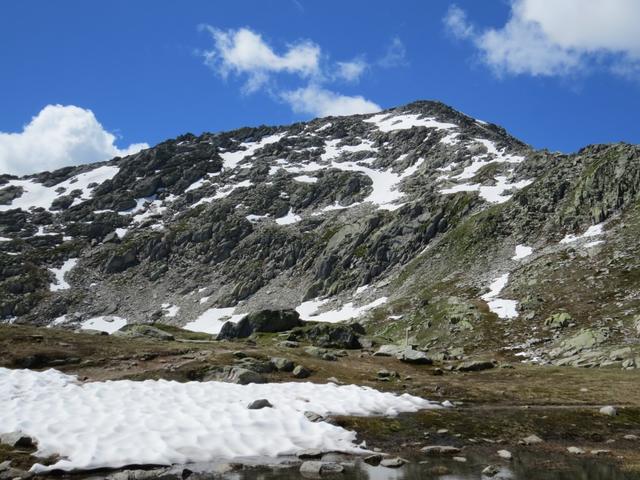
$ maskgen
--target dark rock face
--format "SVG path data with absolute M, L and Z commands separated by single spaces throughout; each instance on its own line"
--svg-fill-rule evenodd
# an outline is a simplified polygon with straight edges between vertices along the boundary
M 294 310 L 265 310 L 249 314 L 237 323 L 228 322 L 224 324 L 218 336 L 218 339 L 246 338 L 255 332 L 268 333 L 275 333 L 290 330 L 298 326 L 302 325 L 299 314 Z
M 136 265 L 138 262 L 137 254 L 134 249 L 130 249 L 120 254 L 112 254 L 104 265 L 104 269 L 105 273 L 116 273 L 121 272 L 131 267 Z
M 320 327 L 282 341 L 308 342 L 319 348 L 355 348 L 377 344 L 416 345 L 432 353 L 432 346 L 472 353 L 485 345 L 497 348 L 531 347 L 531 353 L 546 360 L 584 366 L 607 363 L 609 351 L 590 361 L 591 350 L 621 344 L 638 335 L 631 312 L 637 312 L 640 221 L 640 147 L 625 144 L 592 145 L 570 155 L 532 149 L 497 126 L 478 121 L 437 102 L 421 101 L 376 114 L 326 118 L 280 127 L 244 128 L 229 132 L 184 135 L 125 158 L 42 173 L 20 179 L 0 175 L 0 321 L 45 325 L 64 315 L 86 318 L 108 312 L 136 325 L 154 320 L 182 326 L 199 318 L 214 305 L 241 312 L 284 311 L 306 304 L 320 310 L 302 318 L 313 320 L 324 312 L 349 313 L 367 326 L 368 338 L 348 326 Z M 268 320 L 225 325 L 220 338 L 244 338 L 255 332 L 273 333 L 297 326 L 293 319 L 270 314 Z M 488 285 L 503 274 L 510 274 L 500 298 L 517 301 L 516 318 L 499 324 L 483 296 Z M 611 329 L 612 334 L 579 354 L 565 357 L 576 329 Z M 25 198 L 24 182 L 35 182 L 52 196 L 50 204 L 18 207 Z M 70 276 L 72 288 L 51 289 L 54 273 L 68 259 L 79 259 Z M 81 174 L 106 170 L 109 175 L 83 186 Z M 577 238 L 600 222 L 602 233 L 562 243 L 567 234 Z M 528 258 L 513 259 L 515 245 L 526 245 L 534 250 Z M 633 369 L 640 352 L 633 351 L 616 361 Z M 559 312 L 570 312 L 571 320 L 552 317 Z M 165 316 L 164 303 L 176 311 Z M 462 353 L 446 357 L 463 361 Z

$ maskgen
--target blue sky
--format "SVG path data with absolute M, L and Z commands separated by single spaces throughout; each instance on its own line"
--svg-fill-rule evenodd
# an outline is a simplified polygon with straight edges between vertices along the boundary
M 260 0 L 252 1 L 159 0 L 59 1 L 12 0 L 0 5 L 0 146 L 0 165 L 9 170 L 17 168 L 1 156 L 15 155 L 33 156 L 33 171 L 46 151 L 60 149 L 60 154 L 42 168 L 75 161 L 96 160 L 92 156 L 122 151 L 132 143 L 154 144 L 182 133 L 227 130 L 247 125 L 282 124 L 308 119 L 333 107 L 335 98 L 348 100 L 346 109 L 388 108 L 420 99 L 438 99 L 474 117 L 502 125 L 511 133 L 535 147 L 571 152 L 589 143 L 625 141 L 640 144 L 637 114 L 640 103 L 640 40 L 628 24 L 640 22 L 636 0 L 559 0 L 357 1 Z M 69 124 L 77 119 L 102 143 L 88 154 L 84 144 L 69 153 L 55 135 L 67 135 L 72 128 L 56 125 L 60 117 Z M 239 31 L 249 35 L 249 62 L 233 57 Z M 48 105 L 79 106 L 74 112 L 49 109 L 27 135 L 23 128 Z M 52 137 L 53 146 L 32 147 L 38 136 Z M 322 94 L 329 94 L 330 107 L 322 106 Z M 23 132 L 23 140 L 9 134 Z

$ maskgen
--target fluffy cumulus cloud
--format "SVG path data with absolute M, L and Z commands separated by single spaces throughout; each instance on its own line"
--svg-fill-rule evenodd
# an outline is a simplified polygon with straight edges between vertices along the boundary
M 92 111 L 74 106 L 49 105 L 44 108 L 18 133 L 10 133 L 0 132 L 0 172 L 21 175 L 46 170 L 52 170 L 66 166 L 89 163 L 106 160 L 116 156 L 125 156 L 149 147 L 146 143 L 133 144 L 123 149 L 118 148 L 115 144 L 116 137 L 105 129 L 97 120 Z
M 316 85 L 310 85 L 296 90 L 283 92 L 282 97 L 292 108 L 295 112 L 309 114 L 320 117 L 372 113 L 380 111 L 380 107 L 376 104 L 360 96 L 349 96 L 341 95 Z
M 264 41 L 261 35 L 246 28 L 224 31 L 206 25 L 205 29 L 210 33 L 214 43 L 214 48 L 204 52 L 205 63 L 226 78 L 230 73 L 239 74 L 246 74 L 248 78 L 245 88 L 250 92 L 257 90 L 269 79 L 271 74 L 279 72 L 293 73 L 304 77 L 317 76 L 320 72 L 319 66 L 321 50 L 318 46 L 309 41 L 304 41 L 290 45 L 283 54 L 279 55 Z
M 511 0 L 511 16 L 502 28 L 479 29 L 469 21 L 465 12 L 455 5 L 450 8 L 444 20 L 446 27 L 454 36 L 471 41 L 479 51 L 481 59 L 498 74 L 526 74 L 538 76 L 566 75 L 594 68 L 607 68 L 619 74 L 634 74 L 640 71 L 640 36 L 637 32 L 640 21 L 640 2 L 636 0 Z
M 295 112 L 318 116 L 337 115 L 346 115 L 379 111 L 381 107 L 359 95 L 350 96 L 339 93 L 328 87 L 329 84 L 342 82 L 355 83 L 360 80 L 370 66 L 363 57 L 345 61 L 331 62 L 319 46 L 308 40 L 302 40 L 288 45 L 278 53 L 259 33 L 246 28 L 225 31 L 209 26 L 202 27 L 210 34 L 213 41 L 212 48 L 202 52 L 205 63 L 224 79 L 232 75 L 243 79 L 242 91 L 247 95 L 262 90 L 267 92 L 274 98 L 289 104 Z M 299 88 L 294 89 L 281 87 L 280 75 L 288 75 L 287 82 L 296 81 L 300 83 Z

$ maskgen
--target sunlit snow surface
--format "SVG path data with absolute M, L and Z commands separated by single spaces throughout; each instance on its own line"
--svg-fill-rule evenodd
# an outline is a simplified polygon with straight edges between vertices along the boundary
M 233 152 L 225 152 L 220 154 L 223 160 L 223 165 L 226 170 L 232 170 L 246 158 L 253 156 L 260 149 L 269 144 L 276 143 L 282 139 L 286 134 L 286 132 L 263 137 L 259 142 L 246 142 L 239 145 L 245 149 Z
M 110 334 L 115 332 L 127 324 L 127 320 L 121 317 L 115 316 L 98 316 L 85 321 L 81 324 L 80 328 L 84 330 L 93 330 L 102 331 Z
M 378 129 L 384 132 L 392 132 L 390 131 L 409 129 L 415 127 L 423 127 L 441 129 L 449 129 L 458 127 L 455 124 L 440 122 L 432 118 L 426 117 L 422 117 L 418 114 L 404 114 L 398 115 L 384 113 L 377 114 L 363 121 L 373 123 Z
M 515 248 L 515 254 L 512 258 L 512 260 L 519 260 L 527 257 L 532 254 L 533 250 L 532 247 L 530 247 L 523 245 L 517 245 Z
M 426 400 L 405 394 L 400 396 L 354 385 L 340 386 L 333 384 L 287 383 L 238 385 L 219 382 L 123 381 L 100 382 L 80 384 L 75 378 L 54 370 L 40 371 L 0 369 L 0 433 L 21 431 L 37 440 L 39 456 L 58 454 L 62 459 L 50 466 L 35 464 L 31 471 L 72 470 L 117 467 L 134 464 L 166 465 L 260 456 L 273 457 L 312 448 L 328 451 L 359 451 L 355 433 L 325 422 L 311 422 L 304 415 L 305 410 L 324 415 L 393 415 L 440 406 Z M 246 406 L 255 399 L 268 399 L 274 407 L 250 411 Z
M 81 190 L 81 195 L 75 198 L 72 205 L 76 205 L 92 197 L 93 187 L 88 186 L 94 183 L 98 185 L 109 179 L 113 178 L 119 171 L 119 167 L 113 166 L 101 166 L 89 171 L 74 176 L 62 182 L 51 187 L 48 187 L 32 180 L 11 180 L 2 187 L 5 188 L 10 186 L 21 187 L 23 191 L 22 195 L 6 205 L 0 205 L 0 211 L 4 211 L 12 209 L 19 209 L 27 210 L 40 207 L 48 210 L 52 205 L 54 200 L 60 196 L 67 195 L 74 190 Z M 66 189 L 62 194 L 55 191 L 61 188 Z
M 518 316 L 517 309 L 517 301 L 499 298 L 498 296 L 507 284 L 509 275 L 508 272 L 495 279 L 489 286 L 490 291 L 481 297 L 482 299 L 486 301 L 491 311 L 503 319 L 510 319 Z
M 324 300 L 315 299 L 304 302 L 295 309 L 300 314 L 300 318 L 304 320 L 333 323 L 344 321 L 359 317 L 368 311 L 387 302 L 388 297 L 381 297 L 368 304 L 357 307 L 353 306 L 353 302 L 349 302 L 334 310 L 326 310 L 322 311 L 322 307 L 330 301 L 326 299 Z
M 50 271 L 54 274 L 55 278 L 55 282 L 50 285 L 50 291 L 57 291 L 70 288 L 70 285 L 66 282 L 64 277 L 68 272 L 74 268 L 77 263 L 77 259 L 74 258 L 66 260 L 60 268 L 51 268 Z
M 193 321 L 189 322 L 182 327 L 187 330 L 212 334 L 218 334 L 224 324 L 228 321 L 237 322 L 243 318 L 246 314 L 234 314 L 235 308 L 233 307 L 228 308 L 212 308 L 205 311 L 197 318 Z
M 604 234 L 604 223 L 594 225 L 590 226 L 584 233 L 580 235 L 576 235 L 570 234 L 565 236 L 560 242 L 561 244 L 572 243 L 584 239 L 599 236 Z M 603 242 L 601 241 L 599 242 L 590 242 L 584 246 L 589 247 Z

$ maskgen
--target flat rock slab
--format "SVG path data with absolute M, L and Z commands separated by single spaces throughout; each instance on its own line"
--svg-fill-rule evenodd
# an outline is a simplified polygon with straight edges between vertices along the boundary
M 399 457 L 395 457 L 393 458 L 386 458 L 381 461 L 379 465 L 383 467 L 390 468 L 399 468 L 406 464 L 408 462 L 407 461 Z
M 306 461 L 302 463 L 300 468 L 300 472 L 304 477 L 305 475 L 312 476 L 318 476 L 326 474 L 342 473 L 344 471 L 344 467 L 337 463 L 332 462 L 312 461 Z
M 426 446 L 421 449 L 421 452 L 429 456 L 452 455 L 460 453 L 461 449 L 453 446 L 434 445 L 432 446 Z
M 431 358 L 425 353 L 417 350 L 409 349 L 404 349 L 402 352 L 396 355 L 396 358 L 402 362 L 411 364 L 424 365 L 431 365 L 433 362 Z

